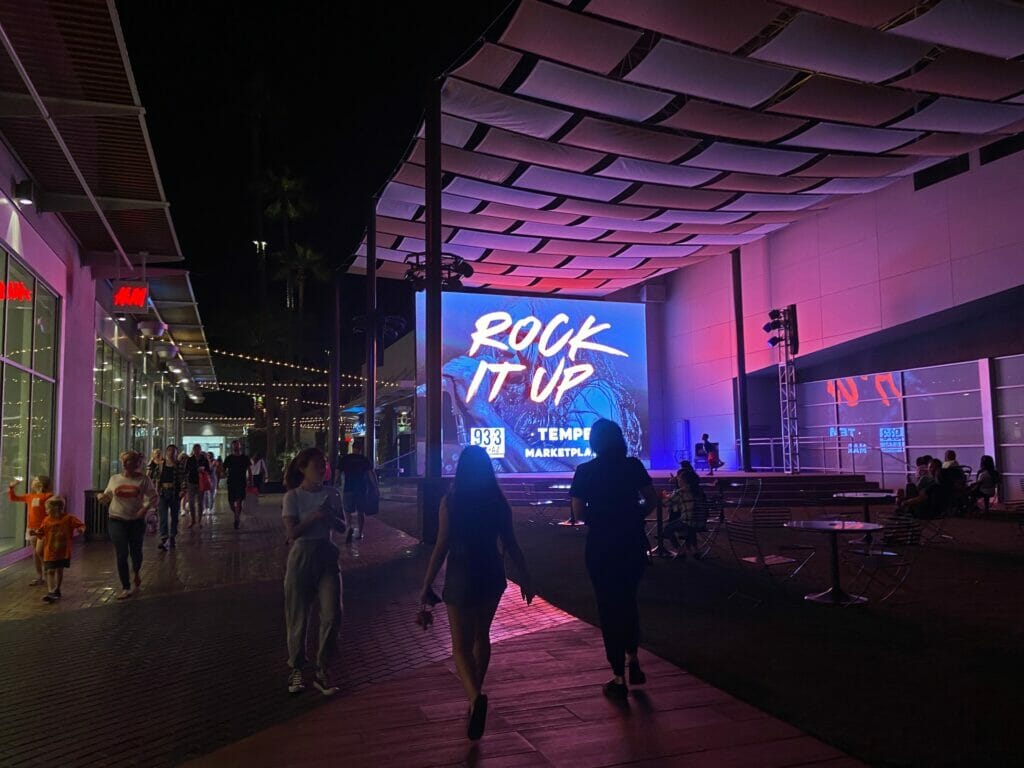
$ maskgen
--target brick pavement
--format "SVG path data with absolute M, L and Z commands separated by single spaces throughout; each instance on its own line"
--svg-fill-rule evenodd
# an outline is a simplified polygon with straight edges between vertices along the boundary
M 408 536 L 373 519 L 367 522 L 367 537 L 356 550 L 343 550 L 345 616 L 333 674 L 343 693 L 329 701 L 311 690 L 299 697 L 287 696 L 281 581 L 285 554 L 279 520 L 280 497 L 268 497 L 238 533 L 231 529 L 230 516 L 223 508 L 201 532 L 183 532 L 175 553 L 157 554 L 154 539 L 148 536 L 142 594 L 128 601 L 113 601 L 113 551 L 108 541 L 79 545 L 61 604 L 42 605 L 39 591 L 25 586 L 33 574 L 28 560 L 0 572 L 0 687 L 0 766 L 171 766 L 204 756 L 284 723 L 303 729 L 306 716 L 329 722 L 335 735 L 351 732 L 368 743 L 385 736 L 364 731 L 399 717 L 377 692 L 418 690 L 434 738 L 449 744 L 444 753 L 459 764 L 466 748 L 455 721 L 462 717 L 459 688 L 451 669 L 447 624 L 442 610 L 432 630 L 424 633 L 412 625 L 416 596 L 428 552 Z M 592 700 L 597 671 L 580 673 L 573 654 L 574 644 L 588 646 L 587 657 L 602 667 L 595 630 L 540 600 L 527 609 L 510 588 L 500 606 L 494 636 L 502 644 L 523 643 L 525 653 L 538 653 L 534 640 L 554 631 L 560 648 L 532 671 L 557 670 L 583 688 L 573 694 L 585 709 Z M 503 717 L 514 729 L 540 728 L 530 694 L 510 692 L 520 702 L 495 718 L 495 745 L 513 737 L 499 728 Z M 398 765 L 387 750 L 365 749 L 361 765 Z M 495 681 L 517 678 L 511 654 L 495 664 Z M 335 705 L 367 712 L 368 717 L 333 717 Z M 570 717 L 552 700 L 549 725 Z M 236 765 L 221 754 L 206 765 Z M 361 722 L 360 730 L 348 731 L 351 722 Z M 443 690 L 436 697 L 427 681 Z M 56 726 L 49 720 L 56 708 Z

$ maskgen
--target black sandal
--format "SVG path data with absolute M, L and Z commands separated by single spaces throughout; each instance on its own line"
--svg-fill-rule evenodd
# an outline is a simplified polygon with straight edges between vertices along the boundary
M 467 737 L 471 740 L 475 741 L 481 738 L 485 729 L 488 704 L 488 700 L 486 695 L 480 694 L 477 698 L 470 712 L 469 721 L 467 727 Z

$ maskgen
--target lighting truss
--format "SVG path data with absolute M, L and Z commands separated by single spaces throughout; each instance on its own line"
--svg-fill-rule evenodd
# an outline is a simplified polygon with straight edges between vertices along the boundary
M 474 270 L 471 264 L 461 257 L 456 255 L 441 253 L 441 264 L 442 288 L 457 289 L 462 287 L 462 279 L 472 277 Z M 414 290 L 418 291 L 426 289 L 426 253 L 415 253 L 406 256 L 405 261 L 407 267 L 405 279 L 413 284 Z

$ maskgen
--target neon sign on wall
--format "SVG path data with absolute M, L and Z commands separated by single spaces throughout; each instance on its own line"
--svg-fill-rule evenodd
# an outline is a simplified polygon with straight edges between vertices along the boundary
M 26 303 L 32 301 L 32 291 L 21 281 L 13 280 L 6 283 L 0 281 L 0 301 L 5 301 L 22 302 Z
M 122 282 L 114 285 L 113 298 L 113 306 L 117 309 L 145 309 L 148 298 L 148 286 L 144 283 L 128 283 Z
M 864 383 L 873 378 L 874 389 L 885 406 L 889 406 L 892 400 L 899 400 L 902 396 L 895 382 L 894 373 L 878 373 L 872 376 L 864 375 L 826 381 L 826 389 L 829 395 L 836 399 L 837 404 L 855 408 L 859 404 L 861 397 L 858 385 L 858 379 Z

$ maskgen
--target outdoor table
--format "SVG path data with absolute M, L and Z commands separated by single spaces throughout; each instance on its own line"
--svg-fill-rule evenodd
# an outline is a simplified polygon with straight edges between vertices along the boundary
M 853 501 L 860 501 L 863 503 L 864 515 L 864 523 L 870 523 L 870 506 L 874 503 L 892 503 L 894 499 L 893 494 L 883 491 L 862 491 L 858 492 L 842 492 L 833 494 L 834 499 Z
M 870 523 L 830 520 L 811 520 L 807 521 L 793 521 L 786 523 L 785 527 L 795 530 L 829 534 L 831 546 L 831 568 L 832 586 L 823 592 L 805 595 L 805 600 L 836 605 L 862 604 L 868 601 L 866 597 L 848 594 L 841 589 L 840 580 L 838 550 L 838 536 L 842 534 L 869 533 L 883 529 L 881 525 Z

